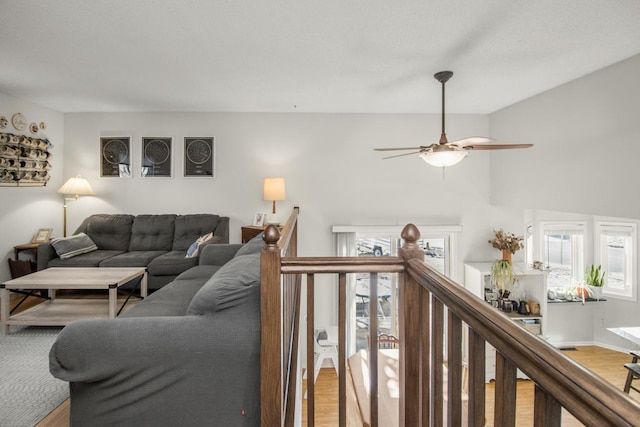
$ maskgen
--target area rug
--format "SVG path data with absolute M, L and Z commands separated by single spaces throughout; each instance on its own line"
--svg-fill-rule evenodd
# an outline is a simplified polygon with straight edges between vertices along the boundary
M 69 396 L 68 383 L 55 378 L 50 374 L 48 357 L 50 348 L 62 328 L 44 327 L 26 327 L 22 328 L 12 327 L 12 333 L 7 336 L 0 336 L 0 426 L 15 427 L 29 427 L 34 426 L 59 405 Z

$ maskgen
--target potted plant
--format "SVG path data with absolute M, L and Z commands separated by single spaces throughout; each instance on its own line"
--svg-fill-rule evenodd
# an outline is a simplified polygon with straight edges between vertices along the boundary
M 602 269 L 601 265 L 596 266 L 592 264 L 592 265 L 585 270 L 585 282 L 587 286 L 591 289 L 595 298 L 599 300 L 601 296 L 604 283 L 604 279 L 605 273 Z
M 510 293 L 510 289 L 516 278 L 510 261 L 504 259 L 500 259 L 493 262 L 491 269 L 491 283 L 499 290 L 501 299 L 507 299 Z
M 523 241 L 525 237 L 521 236 L 517 236 L 510 232 L 505 232 L 501 229 L 497 231 L 494 230 L 494 238 L 488 241 L 493 247 L 502 251 L 502 259 L 506 260 L 511 263 L 512 254 L 515 254 L 516 252 L 524 247 Z

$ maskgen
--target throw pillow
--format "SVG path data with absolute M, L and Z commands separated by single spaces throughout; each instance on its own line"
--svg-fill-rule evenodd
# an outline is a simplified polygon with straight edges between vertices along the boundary
M 196 257 L 198 254 L 200 246 L 202 245 L 213 238 L 213 232 L 211 232 L 207 234 L 198 238 L 188 249 L 185 258 L 189 258 Z
M 265 246 L 265 241 L 264 243 L 263 237 L 264 233 L 262 232 L 250 240 L 240 248 L 237 252 L 235 256 L 236 257 L 253 254 L 260 253 Z
M 79 234 L 64 238 L 57 238 L 52 241 L 52 245 L 58 255 L 62 259 L 68 259 L 75 256 L 97 250 L 98 249 L 96 245 L 91 239 L 91 238 L 84 233 L 79 233 Z
M 209 314 L 241 305 L 248 305 L 247 309 L 259 309 L 260 299 L 259 291 L 260 277 L 260 254 L 254 254 L 234 258 L 219 269 L 194 296 L 186 313 L 200 315 Z M 255 307 L 249 307 L 252 303 Z

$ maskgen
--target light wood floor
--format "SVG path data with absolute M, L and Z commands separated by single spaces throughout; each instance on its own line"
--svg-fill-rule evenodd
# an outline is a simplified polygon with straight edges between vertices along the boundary
M 626 371 L 622 365 L 631 361 L 631 356 L 627 353 L 623 353 L 595 346 L 583 346 L 571 351 L 564 351 L 565 354 L 611 383 L 617 388 L 622 390 L 626 377 Z M 315 427 L 335 427 L 338 422 L 338 403 L 337 399 L 338 379 L 333 368 L 322 368 L 318 377 L 315 388 L 316 397 L 315 414 Z M 518 383 L 516 416 L 517 426 L 533 426 L 533 416 L 534 386 L 532 382 L 527 380 L 519 380 Z M 491 382 L 486 386 L 486 410 L 487 426 L 493 426 L 493 418 L 495 387 L 495 383 Z M 562 426 L 582 426 L 582 424 L 564 410 Z M 303 426 L 306 426 L 307 404 L 305 399 L 303 403 Z M 631 397 L 640 402 L 640 394 L 631 391 Z M 302 385 L 306 388 L 306 379 Z
M 564 353 L 611 383 L 617 388 L 622 390 L 626 376 L 626 371 L 622 365 L 630 361 L 630 355 L 594 346 L 583 346 Z M 333 427 L 337 425 L 338 415 L 338 378 L 333 368 L 323 368 L 319 374 L 316 385 L 315 425 L 319 427 Z M 530 426 L 533 422 L 533 383 L 525 380 L 519 380 L 516 416 L 518 426 Z M 69 420 L 70 402 L 66 400 L 35 427 L 69 427 Z M 487 426 L 493 426 L 494 394 L 495 390 L 494 383 L 488 383 L 486 389 L 486 408 Z M 579 426 L 583 425 L 569 414 L 563 413 L 563 426 Z M 306 425 L 306 419 L 307 401 L 303 400 L 303 425 Z M 631 397 L 640 402 L 640 394 L 631 391 Z M 34 303 L 28 302 L 20 309 L 25 309 Z M 306 380 L 303 380 L 303 391 L 306 386 Z

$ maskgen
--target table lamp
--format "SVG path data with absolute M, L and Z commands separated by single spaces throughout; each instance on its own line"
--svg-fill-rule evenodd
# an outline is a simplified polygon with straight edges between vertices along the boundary
M 62 194 L 70 194 L 75 196 L 70 198 L 64 197 L 63 210 L 63 237 L 66 237 L 67 233 L 67 202 L 70 201 L 77 200 L 80 195 L 95 195 L 95 194 L 87 180 L 79 175 L 70 179 L 56 192 Z
M 266 224 L 279 224 L 279 220 L 276 213 L 276 201 L 285 200 L 285 180 L 281 176 L 276 178 L 264 178 L 263 183 L 263 200 L 269 200 L 273 202 L 272 207 L 272 214 L 266 216 Z

